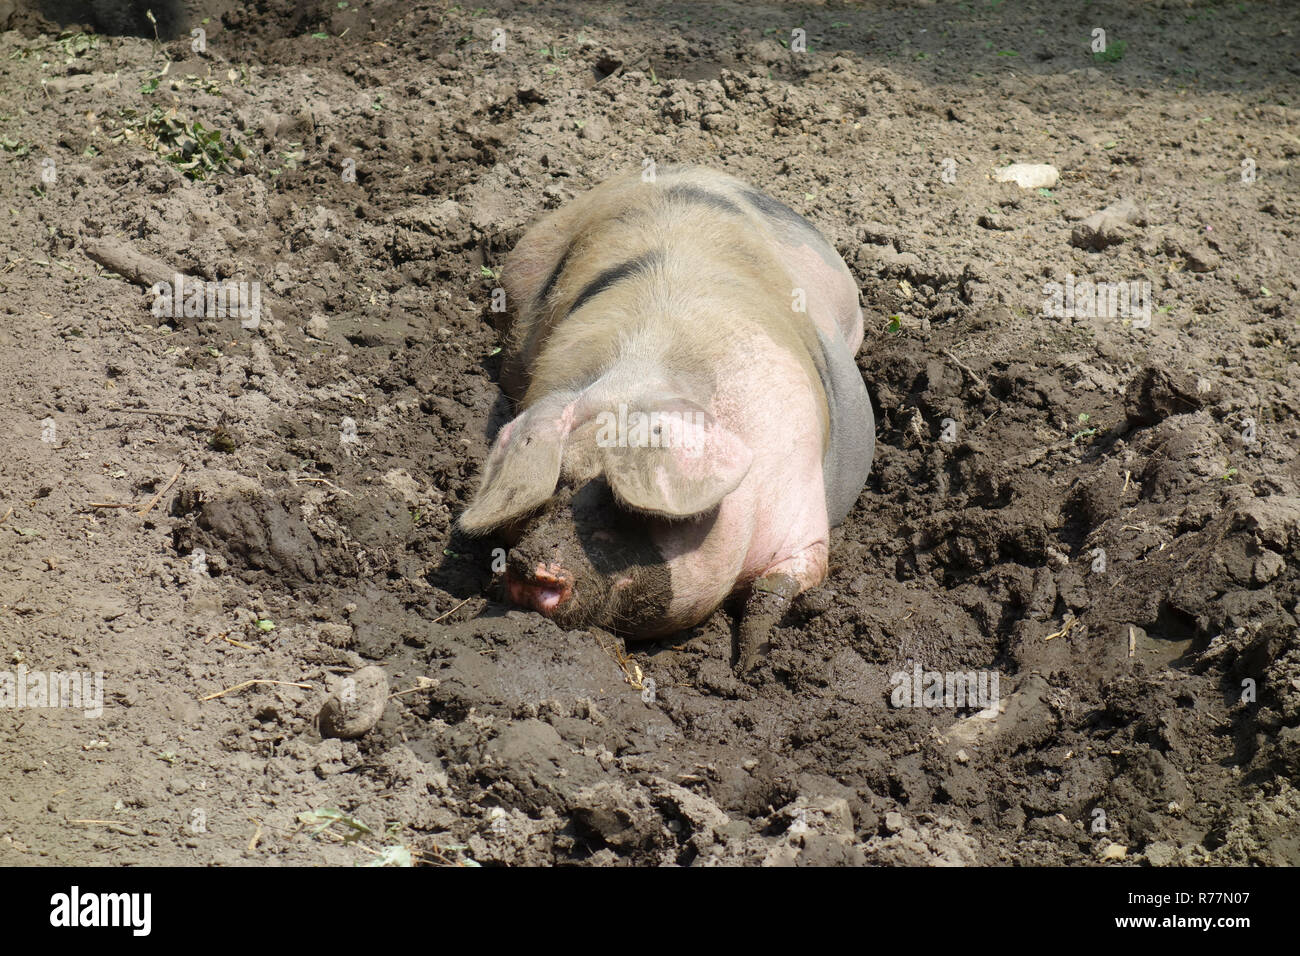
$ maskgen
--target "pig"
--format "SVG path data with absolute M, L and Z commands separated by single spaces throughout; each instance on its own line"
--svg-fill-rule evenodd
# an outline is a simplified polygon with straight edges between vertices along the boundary
M 827 573 L 829 530 L 847 516 L 867 481 L 876 444 L 872 406 L 854 358 L 865 332 L 856 283 L 836 250 L 799 213 L 730 175 L 697 166 L 673 166 L 651 176 L 635 173 L 607 181 L 535 222 L 509 254 L 501 271 L 508 309 L 500 384 L 519 414 L 500 429 L 484 465 L 479 488 L 457 523 L 467 535 L 498 534 L 508 543 L 504 590 L 512 603 L 538 611 L 563 627 L 598 626 L 634 639 L 665 636 L 700 623 L 734 593 L 746 594 L 733 661 L 748 671 L 763 658 L 769 633 L 796 594 L 820 584 Z

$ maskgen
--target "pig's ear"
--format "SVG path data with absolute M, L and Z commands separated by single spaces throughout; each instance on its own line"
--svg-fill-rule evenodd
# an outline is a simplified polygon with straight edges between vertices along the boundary
M 479 489 L 469 506 L 458 520 L 459 528 L 469 534 L 483 534 L 518 518 L 539 507 L 553 495 L 560 475 L 563 447 L 571 426 L 569 410 L 548 402 L 527 411 L 502 428 L 485 463 Z
M 693 403 L 676 400 L 660 404 L 657 426 L 651 418 L 649 443 L 643 441 L 635 419 L 630 416 L 630 426 L 613 441 L 599 441 L 605 477 L 619 503 L 633 511 L 670 518 L 684 518 L 710 511 L 741 483 L 751 466 L 753 455 L 740 438 L 717 422 L 711 415 Z

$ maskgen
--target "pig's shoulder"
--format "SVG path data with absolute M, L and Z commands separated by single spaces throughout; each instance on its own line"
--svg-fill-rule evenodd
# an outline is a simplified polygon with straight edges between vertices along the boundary
M 815 225 L 791 207 L 748 183 L 728 174 L 698 166 L 672 166 L 659 176 L 658 183 L 667 196 L 699 202 L 721 211 L 760 218 L 781 240 L 798 245 L 807 244 L 827 253 L 830 261 L 840 263 L 838 255 Z
M 703 167 L 673 166 L 657 178 L 658 193 L 665 204 L 689 203 L 743 221 L 755 238 L 761 238 L 797 288 L 804 290 L 808 297 L 807 310 L 819 330 L 842 340 L 851 355 L 859 347 L 864 331 L 856 281 L 836 250 L 813 224 L 789 206 L 736 177 Z

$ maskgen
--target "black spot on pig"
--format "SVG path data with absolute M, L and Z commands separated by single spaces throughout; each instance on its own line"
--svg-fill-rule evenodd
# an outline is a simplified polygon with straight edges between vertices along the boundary
M 573 313 L 592 298 L 609 289 L 619 282 L 645 272 L 662 263 L 663 256 L 660 251 L 653 250 L 635 258 L 604 270 L 586 285 L 578 295 L 568 313 Z
M 538 307 L 547 299 L 565 268 L 572 251 L 571 245 L 565 251 L 547 278 L 537 294 L 536 303 Z
M 676 185 L 665 189 L 664 194 L 670 199 L 705 205 L 717 210 L 734 214 L 742 214 L 741 208 L 731 200 L 724 196 L 696 186 L 686 185 Z
M 746 200 L 761 213 L 771 219 L 791 225 L 803 231 L 810 233 L 820 241 L 825 242 L 818 230 L 805 218 L 787 205 L 767 195 L 756 190 L 745 190 L 743 194 Z
M 818 229 L 800 214 L 785 204 L 756 190 L 749 189 L 742 192 L 743 196 L 751 205 L 775 224 L 779 230 L 787 232 L 787 240 L 795 244 L 801 240 L 818 254 L 820 258 L 833 268 L 840 267 L 841 261 L 838 255 Z

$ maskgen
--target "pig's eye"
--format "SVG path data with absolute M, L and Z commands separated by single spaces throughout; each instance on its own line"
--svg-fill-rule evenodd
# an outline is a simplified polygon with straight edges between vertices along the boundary
M 575 490 L 572 500 L 574 511 L 585 513 L 597 521 L 608 520 L 612 512 L 625 513 L 618 505 L 609 486 L 603 479 L 598 478 L 587 481 Z

